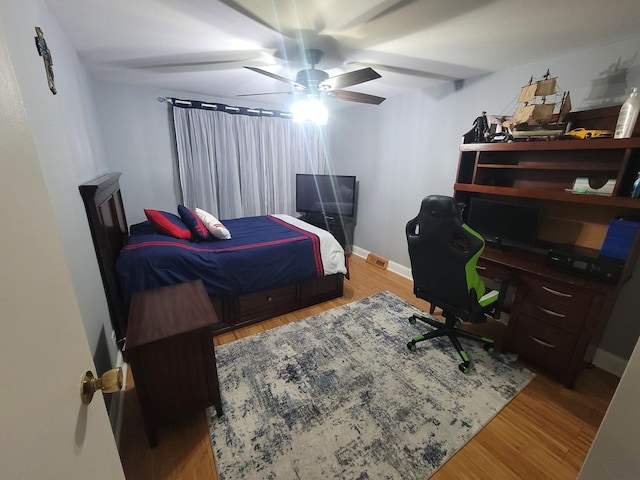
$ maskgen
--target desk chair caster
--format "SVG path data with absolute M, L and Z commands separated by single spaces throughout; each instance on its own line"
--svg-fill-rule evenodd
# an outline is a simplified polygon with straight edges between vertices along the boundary
M 407 347 L 410 351 L 415 352 L 417 348 L 416 343 L 442 336 L 448 336 L 453 345 L 462 359 L 462 361 L 458 366 L 459 370 L 465 374 L 469 374 L 471 362 L 468 355 L 460 343 L 457 337 L 461 336 L 481 341 L 485 350 L 490 354 L 495 351 L 494 342 L 492 339 L 461 330 L 456 330 L 455 325 L 459 322 L 457 318 L 449 314 L 445 314 L 445 323 L 443 324 L 420 313 L 414 313 L 409 319 L 409 323 L 413 325 L 419 320 L 435 328 L 428 333 L 421 335 L 416 335 L 407 343 Z

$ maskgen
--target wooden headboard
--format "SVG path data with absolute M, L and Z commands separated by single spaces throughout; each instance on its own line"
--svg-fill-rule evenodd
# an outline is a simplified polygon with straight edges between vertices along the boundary
M 112 324 L 118 340 L 123 339 L 126 334 L 126 321 L 127 315 L 122 301 L 120 289 L 115 269 L 115 263 L 121 249 L 124 245 L 128 236 L 128 228 L 119 183 L 120 173 L 110 173 L 80 185 L 79 189 L 84 203 L 103 282 Z

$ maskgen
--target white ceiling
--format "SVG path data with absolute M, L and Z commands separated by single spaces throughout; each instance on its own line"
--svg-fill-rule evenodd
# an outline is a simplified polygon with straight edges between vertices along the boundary
M 299 53 L 307 48 L 319 48 L 326 53 L 317 67 L 334 76 L 371 65 L 383 77 L 346 89 L 386 97 L 443 82 L 466 78 L 636 36 L 640 23 L 640 0 L 634 0 L 218 0 L 44 0 L 78 53 L 81 60 L 95 77 L 109 81 L 139 84 L 231 99 L 238 104 L 238 94 L 288 91 L 291 85 L 243 68 L 247 66 L 257 67 L 287 78 L 294 78 L 297 71 L 306 67 Z M 247 97 L 264 104 L 286 109 L 291 94 Z M 334 99 L 330 101 L 348 106 L 354 104 Z

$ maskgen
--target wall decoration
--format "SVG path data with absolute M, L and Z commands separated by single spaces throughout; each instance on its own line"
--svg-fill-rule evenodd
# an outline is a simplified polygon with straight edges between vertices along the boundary
M 40 27 L 35 27 L 36 33 L 35 42 L 37 50 L 40 56 L 42 56 L 44 62 L 45 70 L 49 87 L 54 96 L 57 92 L 54 82 L 53 63 L 52 57 L 50 51 L 44 38 L 44 35 Z

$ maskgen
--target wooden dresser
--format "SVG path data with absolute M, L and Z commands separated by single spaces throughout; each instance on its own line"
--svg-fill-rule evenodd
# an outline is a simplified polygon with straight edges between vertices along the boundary
M 201 280 L 134 293 L 132 298 L 127 333 L 125 353 L 126 361 L 130 364 L 150 446 L 154 447 L 157 443 L 157 427 L 164 422 L 202 411 L 210 405 L 215 405 L 218 415 L 222 415 L 222 408 L 213 342 L 213 331 L 218 319 L 202 283 Z

